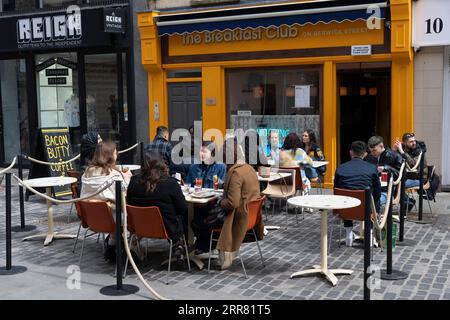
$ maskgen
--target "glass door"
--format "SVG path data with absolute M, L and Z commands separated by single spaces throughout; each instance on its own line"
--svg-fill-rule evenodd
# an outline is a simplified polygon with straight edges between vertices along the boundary
M 22 153 L 29 154 L 29 136 L 28 113 L 26 79 L 26 64 L 24 59 L 16 59 L 12 60 L 0 60 L 0 161 L 9 163 L 17 154 Z
M 36 79 L 38 102 L 38 118 L 40 128 L 69 128 L 70 136 L 74 154 L 79 153 L 80 133 L 80 114 L 78 92 L 78 84 L 77 57 L 76 53 L 59 53 L 55 54 L 36 55 Z

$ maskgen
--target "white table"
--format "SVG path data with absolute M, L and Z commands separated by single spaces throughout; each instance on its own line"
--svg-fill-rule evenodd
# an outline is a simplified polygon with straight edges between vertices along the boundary
M 319 273 L 322 274 L 335 286 L 338 280 L 334 274 L 350 274 L 354 272 L 352 270 L 338 269 L 328 269 L 327 254 L 327 237 L 328 229 L 327 224 L 328 212 L 334 209 L 344 209 L 356 207 L 361 204 L 360 200 L 352 197 L 333 195 L 308 195 L 306 196 L 293 197 L 288 199 L 288 203 L 294 206 L 307 208 L 320 209 L 321 213 L 321 229 L 320 227 L 321 235 L 321 261 L 319 266 L 315 265 L 312 269 L 296 272 L 289 277 L 293 278 L 297 276 Z
M 192 197 L 191 193 L 184 192 L 185 199 L 188 205 L 188 244 L 194 244 L 194 235 L 193 231 L 191 227 L 191 223 L 194 217 L 195 204 L 201 204 L 205 205 L 214 200 L 218 198 L 224 191 L 220 189 L 215 192 L 215 196 L 210 197 L 206 198 L 200 198 Z M 200 270 L 203 269 L 204 265 L 200 258 L 196 257 L 192 252 L 189 256 L 189 259 L 197 265 Z M 214 189 L 202 188 L 202 191 L 211 191 Z M 192 192 L 194 188 L 190 188 Z
M 328 165 L 329 163 L 329 161 L 313 161 L 313 163 L 312 167 L 315 168 L 321 167 L 325 165 Z
M 46 192 L 47 196 L 52 197 L 52 187 L 60 186 L 69 185 L 77 181 L 77 179 L 73 177 L 48 177 L 46 178 L 40 178 L 25 180 L 24 184 L 34 188 L 46 188 Z M 44 247 L 51 243 L 55 239 L 72 239 L 76 237 L 75 235 L 63 234 L 55 232 L 54 229 L 53 212 L 52 201 L 48 200 L 47 199 L 48 230 L 46 234 L 42 234 L 30 236 L 23 239 L 23 241 L 35 239 L 40 239 L 44 238 Z
M 280 179 L 288 177 L 292 175 L 291 173 L 283 172 L 278 173 L 274 172 L 271 172 L 269 177 L 264 177 L 260 176 L 256 171 L 257 176 L 259 181 L 270 182 Z
M 121 171 L 123 167 L 127 168 L 131 171 L 139 170 L 141 167 L 140 165 L 130 164 L 122 164 L 117 166 L 119 167 Z

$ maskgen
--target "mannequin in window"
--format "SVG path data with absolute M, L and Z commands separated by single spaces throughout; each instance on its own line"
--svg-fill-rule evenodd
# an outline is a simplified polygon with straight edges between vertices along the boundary
M 117 131 L 118 123 L 118 113 L 117 100 L 115 95 L 110 95 L 110 107 L 106 108 L 109 110 L 111 118 L 111 128 L 115 131 Z
M 64 106 L 64 114 L 67 126 L 68 126 L 70 135 L 70 140 L 71 138 L 72 143 L 75 143 L 75 131 L 79 131 L 80 127 L 79 101 L 79 100 L 76 94 L 73 94 L 65 101 Z
M 96 109 L 95 103 L 96 105 L 96 100 L 94 96 L 92 94 L 88 94 L 87 98 L 86 99 L 86 103 L 87 123 L 87 131 L 98 131 L 98 127 Z

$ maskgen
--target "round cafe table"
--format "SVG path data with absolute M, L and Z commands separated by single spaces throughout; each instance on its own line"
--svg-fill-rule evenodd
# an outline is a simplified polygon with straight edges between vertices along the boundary
M 320 265 L 316 265 L 311 269 L 296 272 L 289 277 L 293 278 L 297 276 L 319 273 L 324 275 L 335 287 L 338 280 L 334 274 L 350 274 L 354 271 L 343 269 L 328 269 L 327 252 L 327 238 L 328 228 L 327 223 L 328 213 L 334 209 L 346 209 L 356 207 L 360 205 L 361 201 L 358 199 L 351 197 L 335 195 L 308 195 L 306 196 L 299 196 L 288 199 L 288 203 L 294 206 L 306 208 L 319 209 L 321 212 L 321 226 L 320 230 L 321 234 L 321 251 L 320 256 L 321 258 Z
M 77 181 L 77 179 L 73 177 L 48 177 L 46 178 L 39 178 L 26 180 L 22 181 L 27 185 L 34 188 L 46 188 L 46 192 L 47 196 L 52 197 L 52 187 L 60 186 L 69 185 Z M 76 237 L 75 235 L 64 234 L 58 233 L 54 231 L 53 212 L 52 201 L 48 200 L 47 201 L 48 227 L 47 233 L 30 236 L 23 239 L 23 241 L 35 239 L 40 239 L 44 238 L 44 247 L 51 243 L 55 239 L 72 239 Z

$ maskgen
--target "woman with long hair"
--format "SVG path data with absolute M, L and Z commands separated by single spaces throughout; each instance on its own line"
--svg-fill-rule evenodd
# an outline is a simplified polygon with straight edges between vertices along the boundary
M 303 144 L 302 142 L 296 133 L 290 132 L 286 137 L 283 144 L 282 149 L 280 153 L 280 167 L 290 167 L 299 166 L 302 168 L 301 173 L 303 185 L 307 187 L 303 190 L 309 191 L 311 187 L 310 181 L 307 177 L 302 167 L 307 166 L 312 167 L 312 160 L 303 149 Z
M 308 129 L 303 132 L 302 139 L 303 144 L 305 152 L 314 160 L 319 161 L 324 161 L 324 156 L 322 151 L 318 145 L 314 131 L 310 129 Z M 326 165 L 318 168 L 309 167 L 305 167 L 305 171 L 306 175 L 309 179 L 317 178 L 319 174 L 323 175 L 326 169 Z
M 127 204 L 140 207 L 157 206 L 160 210 L 164 223 L 170 237 L 174 243 L 174 253 L 179 261 L 183 260 L 184 246 L 184 240 L 183 240 L 187 217 L 187 207 L 185 199 L 181 189 L 176 179 L 170 176 L 168 167 L 158 152 L 154 151 L 147 151 L 144 156 L 140 174 L 132 177 L 127 190 Z
M 82 184 L 80 195 L 82 197 L 94 193 L 106 183 L 112 180 L 121 180 L 127 188 L 127 186 L 131 178 L 131 172 L 129 171 L 123 172 L 116 167 L 117 153 L 116 144 L 110 140 L 105 140 L 97 144 L 93 157 L 81 178 Z M 113 208 L 115 208 L 115 184 L 113 183 L 110 187 L 90 199 L 93 200 L 100 200 L 105 201 Z M 108 247 L 105 253 L 105 258 L 111 260 L 115 260 L 115 234 L 110 234 L 107 241 Z

